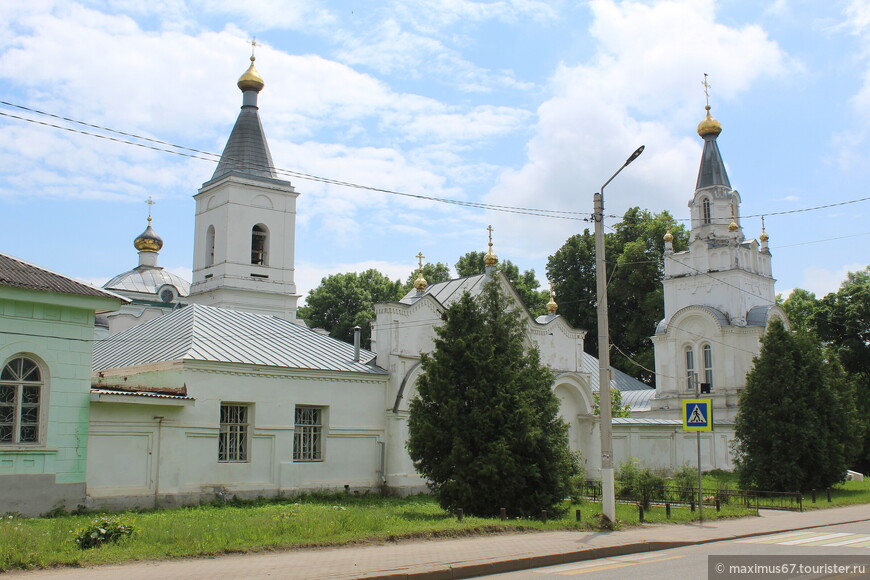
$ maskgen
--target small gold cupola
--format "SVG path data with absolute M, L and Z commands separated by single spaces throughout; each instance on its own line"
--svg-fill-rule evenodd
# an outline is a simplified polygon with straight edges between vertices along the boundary
M 498 264 L 498 257 L 493 251 L 492 235 L 493 229 L 491 225 L 487 227 L 489 237 L 488 246 L 488 251 L 484 258 L 484 263 L 487 268 L 494 267 Z
M 256 69 L 254 63 L 256 57 L 252 55 L 250 58 L 251 62 L 249 67 L 239 79 L 237 85 L 241 91 L 253 90 L 259 93 L 264 87 L 264 81 Z
M 722 126 L 720 122 L 711 116 L 710 111 L 711 108 L 709 104 L 705 106 L 706 112 L 707 110 L 705 119 L 700 122 L 697 128 L 699 136 L 704 137 L 707 135 L 714 135 L 718 136 L 722 131 Z
M 760 237 L 760 241 L 766 243 L 769 239 L 769 235 L 766 233 L 764 220 L 764 216 L 762 216 L 762 231 Z
M 554 315 L 556 314 L 558 306 L 555 300 L 555 294 L 552 279 L 549 282 L 549 301 L 547 305 L 547 309 L 550 315 Z
M 146 202 L 149 206 L 149 214 L 147 218 L 148 224 L 145 231 L 134 239 L 134 248 L 140 252 L 159 252 L 163 246 L 163 239 L 153 231 L 151 224 L 152 220 L 151 212 L 151 208 L 155 203 L 150 196 Z
M 427 288 L 428 284 L 423 275 L 423 260 L 425 257 L 420 251 L 417 256 L 419 262 L 418 269 L 417 277 L 414 283 L 414 286 L 418 293 L 422 293 Z
M 669 226 L 666 233 L 663 237 L 663 240 L 667 243 L 672 243 L 674 238 L 674 237 Z

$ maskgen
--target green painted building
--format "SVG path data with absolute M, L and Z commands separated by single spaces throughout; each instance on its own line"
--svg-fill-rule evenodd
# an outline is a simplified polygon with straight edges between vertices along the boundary
M 91 375 L 95 314 L 118 310 L 127 299 L 0 253 L 0 513 L 15 512 L 27 515 L 38 515 L 59 507 L 70 510 L 85 503 L 87 452 Z

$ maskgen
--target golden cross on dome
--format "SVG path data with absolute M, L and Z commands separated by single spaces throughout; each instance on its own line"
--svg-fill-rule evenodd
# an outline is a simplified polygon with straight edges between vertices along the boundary
M 152 206 L 158 202 L 155 201 L 149 196 L 145 203 L 148 204 L 148 219 L 149 223 L 152 219 L 151 214 Z
M 255 57 L 254 50 L 255 52 L 255 47 L 260 46 L 256 41 L 256 37 L 253 37 L 250 43 L 252 47 L 251 59 L 253 60 Z
M 702 85 L 704 88 L 706 103 L 707 107 L 709 107 L 709 90 L 711 86 L 708 82 L 708 75 L 707 73 L 703 73 L 704 75 L 704 79 L 702 83 Z
M 554 296 L 554 284 L 552 280 L 548 280 L 549 286 L 550 297 Z
M 426 257 L 421 253 L 423 252 L 419 252 L 417 256 L 419 265 L 419 270 L 422 271 L 423 267 L 423 259 Z
M 491 225 L 490 224 L 487 228 L 488 232 L 488 237 L 489 241 L 488 244 L 491 249 L 492 245 L 492 232 L 494 231 Z

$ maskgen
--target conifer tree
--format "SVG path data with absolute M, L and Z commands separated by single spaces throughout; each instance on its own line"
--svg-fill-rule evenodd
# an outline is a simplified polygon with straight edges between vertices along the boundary
M 838 382 L 843 376 L 838 366 L 826 361 L 817 340 L 806 334 L 796 335 L 786 330 L 781 321 L 773 320 L 763 338 L 761 350 L 740 397 L 740 410 L 735 421 L 737 465 L 741 486 L 776 491 L 794 491 L 824 488 L 845 478 L 848 434 L 855 427 L 849 423 L 854 415 L 854 398 Z
M 567 426 L 558 415 L 559 403 L 551 388 L 554 378 L 553 373 L 541 364 L 537 350 L 525 350 L 521 322 L 496 282 L 489 282 L 478 298 L 465 294 L 446 310 L 444 326 L 437 328 L 433 352 L 422 356 L 422 373 L 417 383 L 417 395 L 410 403 L 408 450 L 420 474 L 428 480 L 441 505 L 446 509 L 462 508 L 468 515 L 495 516 L 503 506 L 515 515 L 533 515 L 543 509 L 554 510 L 566 495 L 572 462 L 567 444 Z

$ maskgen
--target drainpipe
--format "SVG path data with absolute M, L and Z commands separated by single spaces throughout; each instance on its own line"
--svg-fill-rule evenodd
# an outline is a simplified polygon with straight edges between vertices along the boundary
M 154 502 L 154 509 L 158 508 L 158 502 L 160 482 L 161 445 L 162 439 L 162 429 L 164 418 L 163 416 L 154 416 L 153 418 L 158 421 L 158 428 L 156 450 L 156 455 L 155 462 L 156 460 L 155 479 Z
M 354 330 L 354 362 L 360 362 L 360 343 L 361 329 L 359 326 L 355 326 L 353 330 Z

